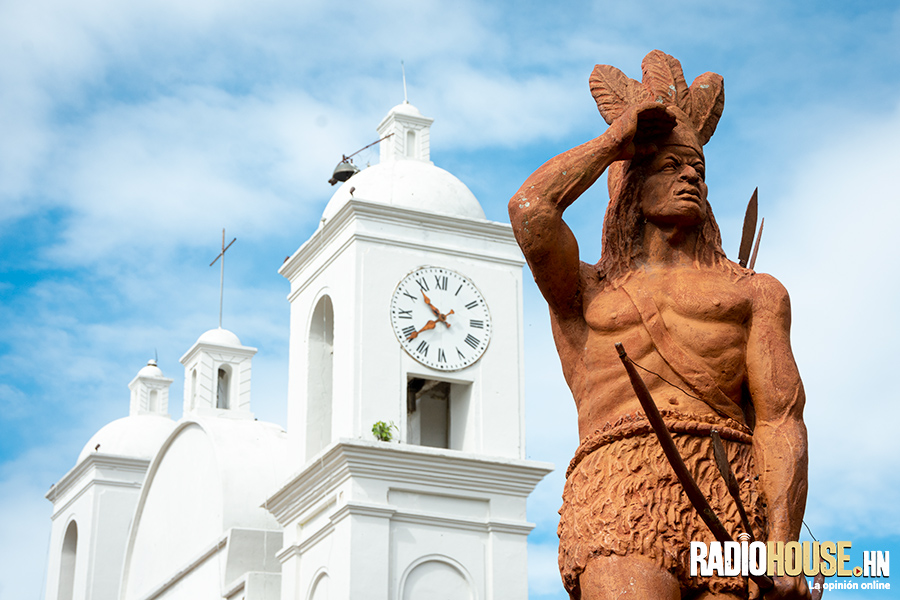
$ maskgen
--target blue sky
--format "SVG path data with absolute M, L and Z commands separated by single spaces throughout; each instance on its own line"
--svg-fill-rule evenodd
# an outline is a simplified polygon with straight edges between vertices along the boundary
M 376 139 L 375 125 L 403 96 L 399 61 L 406 63 L 410 101 L 434 120 L 431 158 L 470 186 L 491 220 L 506 221 L 506 202 L 533 169 L 549 158 L 605 130 L 586 83 L 595 62 L 613 64 L 637 79 L 643 55 L 656 47 L 681 59 L 688 81 L 708 70 L 725 77 L 726 107 L 717 132 L 706 148 L 710 195 L 729 255 L 736 255 L 743 208 L 756 185 L 766 229 L 757 267 L 778 277 L 792 294 L 794 351 L 808 394 L 806 420 L 810 430 L 810 491 L 806 520 L 819 539 L 854 540 L 854 549 L 900 550 L 900 411 L 895 383 L 900 286 L 894 248 L 900 203 L 896 172 L 900 120 L 900 9 L 895 2 L 566 2 L 367 2 L 338 6 L 325 2 L 270 0 L 239 2 L 13 0 L 0 4 L 0 599 L 42 598 L 51 506 L 42 496 L 72 466 L 81 447 L 99 427 L 128 413 L 128 382 L 156 351 L 164 373 L 174 378 L 172 416 L 179 418 L 183 375 L 178 359 L 202 332 L 218 324 L 218 269 L 209 267 L 224 227 L 239 240 L 228 255 L 224 324 L 255 348 L 252 407 L 260 419 L 286 423 L 288 285 L 275 270 L 314 230 L 333 189 L 326 182 L 339 158 Z M 544 304 L 526 272 L 525 310 L 529 457 L 558 465 L 529 501 L 531 598 L 564 598 L 555 568 L 555 529 L 564 468 L 577 444 L 575 413 L 556 360 Z M 607 191 L 601 182 L 567 212 L 585 260 L 596 261 Z M 356 160 L 378 162 L 376 149 Z M 848 599 L 867 595 L 834 591 Z

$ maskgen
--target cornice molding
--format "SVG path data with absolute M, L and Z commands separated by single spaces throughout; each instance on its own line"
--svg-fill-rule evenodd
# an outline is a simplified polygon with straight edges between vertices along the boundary
M 48 500 L 54 503 L 82 480 L 93 469 L 102 469 L 106 468 L 129 472 L 138 473 L 145 475 L 150 463 L 150 459 L 142 459 L 125 456 L 93 452 L 81 461 L 61 478 L 57 483 L 52 485 L 45 496 Z M 124 481 L 101 478 L 91 483 L 106 483 L 112 485 L 122 485 L 129 486 L 134 485 Z M 136 482 L 139 487 L 140 482 Z
M 293 280 L 299 272 L 303 270 L 356 220 L 409 227 L 413 225 L 427 231 L 450 234 L 457 238 L 468 238 L 491 242 L 508 247 L 509 252 L 487 254 L 462 250 L 466 245 L 440 247 L 439 250 L 469 257 L 486 258 L 499 262 L 520 266 L 525 264 L 514 238 L 511 225 L 504 223 L 445 215 L 352 198 L 330 219 L 325 222 L 281 267 L 278 272 L 288 279 Z M 406 240 L 374 236 L 356 232 L 350 239 L 365 239 L 412 249 L 435 250 L 433 240 L 428 244 L 411 238 Z
M 527 497 L 541 479 L 554 469 L 550 463 L 495 457 L 418 446 L 342 438 L 324 450 L 266 501 L 265 506 L 283 526 L 313 508 L 316 499 L 326 495 L 349 478 L 373 479 L 414 486 L 428 486 L 433 489 L 464 490 L 475 493 L 498 494 Z

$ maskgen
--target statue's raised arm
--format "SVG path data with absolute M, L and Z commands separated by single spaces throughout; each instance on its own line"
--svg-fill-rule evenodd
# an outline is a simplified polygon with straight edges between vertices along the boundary
M 508 204 L 513 230 L 547 304 L 561 366 L 577 408 L 580 445 L 568 469 L 561 510 L 559 563 L 563 581 L 572 598 L 587 600 L 615 597 L 623 589 L 639 598 L 746 597 L 757 592 L 744 577 L 689 574 L 689 542 L 714 540 L 683 492 L 643 412 L 614 346 L 621 341 L 633 361 L 643 367 L 642 377 L 688 469 L 733 539 L 743 527 L 735 504 L 714 465 L 711 433 L 716 430 L 722 439 L 756 540 L 791 541 L 798 537 L 806 496 L 806 433 L 802 418 L 805 396 L 789 344 L 790 308 L 786 291 L 775 279 L 742 267 L 726 258 L 708 196 L 703 146 L 712 136 L 725 104 L 722 77 L 706 72 L 687 87 L 679 61 L 655 50 L 644 58 L 642 82 L 632 80 L 613 67 L 598 64 L 590 78 L 592 93 L 609 128 L 599 137 L 549 160 L 530 176 Z M 601 258 L 595 265 L 580 261 L 576 238 L 562 218 L 565 210 L 607 171 L 610 198 L 603 224 Z M 803 577 L 780 577 L 765 599 L 809 598 Z
M 650 101 L 628 107 L 616 116 L 610 127 L 599 137 L 550 159 L 530 176 L 509 202 L 510 219 L 517 239 L 544 297 L 559 318 L 578 317 L 581 312 L 581 289 L 578 247 L 576 239 L 562 218 L 563 211 L 584 193 L 606 170 L 614 161 L 630 160 L 635 154 L 635 139 L 671 130 L 676 120 L 662 105 Z

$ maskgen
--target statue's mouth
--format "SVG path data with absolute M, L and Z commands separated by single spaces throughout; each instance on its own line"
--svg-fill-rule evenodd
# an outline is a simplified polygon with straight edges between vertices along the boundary
M 701 202 L 701 198 L 699 190 L 695 188 L 691 187 L 683 188 L 676 191 L 675 196 L 680 199 L 691 201 L 699 204 Z

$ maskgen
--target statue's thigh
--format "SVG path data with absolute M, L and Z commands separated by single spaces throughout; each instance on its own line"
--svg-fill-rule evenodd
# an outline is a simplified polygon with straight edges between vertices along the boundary
M 659 600 L 681 600 L 679 581 L 672 574 L 656 565 L 654 561 L 640 556 L 623 557 L 612 555 L 591 558 L 579 578 L 582 600 L 603 600 L 623 597 Z

